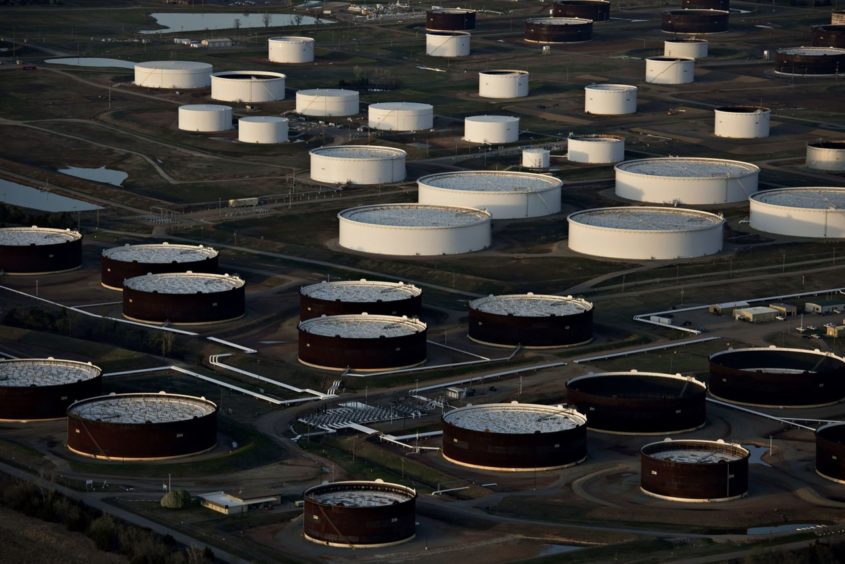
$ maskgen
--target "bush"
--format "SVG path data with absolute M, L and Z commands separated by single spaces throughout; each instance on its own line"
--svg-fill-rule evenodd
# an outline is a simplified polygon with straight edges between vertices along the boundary
M 185 490 L 178 490 L 176 491 L 170 491 L 161 498 L 160 503 L 162 507 L 170 509 L 182 509 L 190 505 L 192 499 L 190 493 Z
M 93 521 L 86 532 L 87 536 L 93 540 L 98 549 L 105 551 L 116 551 L 118 548 L 118 538 L 116 525 L 112 517 L 108 515 L 102 515 Z

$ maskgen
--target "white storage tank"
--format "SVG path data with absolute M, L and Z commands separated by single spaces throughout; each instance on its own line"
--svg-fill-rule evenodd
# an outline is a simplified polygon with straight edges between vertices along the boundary
M 769 136 L 770 128 L 770 118 L 771 112 L 769 108 L 754 106 L 726 106 L 714 109 L 714 134 L 718 137 L 745 139 L 764 138 Z
M 834 140 L 810 142 L 807 144 L 806 159 L 806 166 L 813 169 L 831 171 L 845 171 L 845 139 L 840 140 Z
M 165 61 L 150 61 L 136 63 L 134 67 L 134 84 L 141 87 L 150 88 L 177 89 L 188 89 L 205 88 L 210 85 L 212 65 L 202 62 L 188 61 L 169 60 Z
M 471 33 L 464 31 L 458 31 L 436 30 L 436 31 L 426 31 L 426 54 L 430 56 L 439 57 L 464 57 L 470 55 L 471 45 Z
M 349 116 L 359 113 L 359 92 L 343 89 L 309 89 L 296 92 L 296 112 L 302 115 L 318 117 Z
M 677 205 L 710 205 L 742 202 L 757 191 L 760 168 L 755 165 L 735 160 L 686 157 L 667 157 L 631 160 L 615 165 L 615 192 L 617 196 L 635 201 Z
M 677 57 L 655 56 L 646 58 L 645 81 L 654 84 L 659 84 L 676 85 L 694 82 L 694 59 L 688 58 Z
M 433 174 L 418 178 L 418 196 L 420 204 L 446 206 L 450 205 L 487 210 L 494 219 L 504 219 L 538 217 L 558 213 L 561 209 L 561 190 L 562 182 L 554 176 L 523 172 L 497 171 L 461 171 Z
M 204 104 L 192 104 L 178 107 L 178 128 L 185 131 L 202 132 L 218 132 L 232 129 L 232 108 L 224 105 Z
M 418 131 L 433 128 L 433 105 L 423 103 L 403 102 L 385 102 L 372 104 L 368 108 L 368 126 L 373 129 L 389 131 Z
M 757 230 L 786 236 L 840 239 L 845 237 L 845 187 L 795 187 L 760 191 L 749 198 L 750 212 L 750 226 Z
M 459 254 L 481 250 L 488 247 L 491 241 L 491 218 L 490 213 L 477 209 L 416 204 L 379 204 L 342 210 L 338 215 L 339 223 L 339 245 L 347 249 L 376 254 L 410 256 L 419 255 L 423 256 Z
M 529 72 L 522 70 L 497 69 L 479 72 L 479 97 L 503 99 L 522 97 L 528 96 L 529 90 Z
M 570 214 L 568 218 L 569 232 L 568 245 L 572 251 L 593 256 L 618 259 L 639 260 L 670 260 L 711 255 L 721 251 L 724 220 L 720 216 L 707 212 L 680 208 L 646 207 L 631 206 L 591 209 Z
M 288 141 L 288 119 L 276 116 L 250 116 L 240 118 L 238 122 L 238 127 L 239 141 L 247 143 L 268 144 L 282 143 Z
M 585 86 L 585 113 L 599 115 L 621 115 L 635 113 L 637 109 L 637 87 L 632 85 L 618 84 L 599 84 L 595 83 Z
M 465 118 L 465 127 L 464 140 L 473 143 L 496 144 L 510 143 L 518 141 L 519 137 L 519 118 L 514 116 L 492 115 L 481 115 L 479 116 L 472 116 Z
M 569 161 L 590 164 L 610 164 L 619 162 L 624 160 L 625 150 L 625 140 L 622 136 L 606 134 L 591 134 L 587 135 L 576 135 L 568 139 L 568 150 L 567 157 Z
M 281 73 L 264 71 L 228 71 L 211 74 L 211 98 L 218 101 L 249 103 L 263 103 L 283 100 L 285 96 L 286 75 Z
M 547 170 L 550 166 L 550 150 L 541 148 L 528 148 L 522 150 L 522 167 L 524 168 L 538 170 Z
M 310 175 L 312 180 L 333 184 L 350 184 L 367 185 L 399 182 L 405 179 L 406 172 L 405 168 L 406 152 L 401 149 L 389 147 L 361 145 L 339 145 L 322 147 L 310 150 Z
M 676 38 L 664 40 L 664 57 L 675 57 L 699 59 L 708 57 L 709 45 L 708 40 L 691 38 Z
M 268 38 L 268 57 L 271 62 L 284 63 L 306 63 L 313 62 L 315 57 L 314 53 L 315 41 L 312 37 L 296 36 L 286 36 L 282 37 Z

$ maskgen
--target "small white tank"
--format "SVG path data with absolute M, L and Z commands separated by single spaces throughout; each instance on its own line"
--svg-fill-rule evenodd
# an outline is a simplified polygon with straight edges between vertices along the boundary
M 831 171 L 845 171 L 845 139 L 833 140 L 811 142 L 807 144 L 806 157 L 806 166 L 813 169 Z
M 637 96 L 638 88 L 632 85 L 618 84 L 590 84 L 585 87 L 585 113 L 600 115 L 621 115 L 635 113 L 637 108 Z
M 224 105 L 202 104 L 196 104 L 194 105 L 183 105 L 178 108 L 178 128 L 185 131 L 202 132 L 218 132 L 232 129 L 232 108 Z
M 664 41 L 664 57 L 674 57 L 699 59 L 708 57 L 709 45 L 708 40 L 700 39 L 693 39 L 678 38 L 674 39 L 668 39 Z
M 470 55 L 471 43 L 471 33 L 463 31 L 427 31 L 426 36 L 426 54 L 430 56 L 439 57 L 462 57 Z
M 486 98 L 514 98 L 527 96 L 529 92 L 529 72 L 521 70 L 499 69 L 490 70 L 479 72 L 479 96 Z
M 429 104 L 408 102 L 385 102 L 372 104 L 368 108 L 368 126 L 373 129 L 389 131 L 418 131 L 433 128 L 433 106 Z
M 534 170 L 547 170 L 550 166 L 550 152 L 548 149 L 538 148 L 528 148 L 522 150 L 522 167 Z
M 590 164 L 609 164 L 623 161 L 625 153 L 625 142 L 624 137 L 605 134 L 593 134 L 591 135 L 577 135 L 568 139 L 568 150 L 567 157 L 569 161 Z
M 481 115 L 479 116 L 472 116 L 465 118 L 465 129 L 464 140 L 473 143 L 496 144 L 510 143 L 518 141 L 519 135 L 519 117 L 499 115 Z
M 268 57 L 271 62 L 284 63 L 306 63 L 314 61 L 314 53 L 315 41 L 313 38 L 301 36 L 287 36 L 283 37 L 268 38 Z
M 276 116 L 250 116 L 240 118 L 238 122 L 238 127 L 239 141 L 247 143 L 268 144 L 282 143 L 288 141 L 288 119 Z
M 694 82 L 694 59 L 675 57 L 656 56 L 647 58 L 646 60 L 645 81 L 654 84 L 661 84 L 674 85 Z
M 359 113 L 359 93 L 355 91 L 342 89 L 309 89 L 296 92 L 296 112 L 302 115 L 318 117 L 349 116 Z
M 769 136 L 770 130 L 770 116 L 771 112 L 768 108 L 752 106 L 733 106 L 714 109 L 714 134 L 718 137 L 741 139 L 765 138 Z

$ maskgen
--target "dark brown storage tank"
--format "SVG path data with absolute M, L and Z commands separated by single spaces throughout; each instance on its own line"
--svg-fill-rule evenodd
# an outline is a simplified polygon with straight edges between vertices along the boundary
M 348 369 L 365 371 L 393 369 L 418 365 L 425 362 L 427 354 L 427 327 L 424 322 L 406 317 L 379 315 L 358 314 L 352 315 L 322 316 L 299 322 L 299 362 L 309 366 L 332 370 L 344 370 Z
M 546 44 L 588 41 L 592 38 L 593 20 L 579 18 L 547 17 L 531 18 L 525 21 L 524 40 L 528 42 Z
M 420 317 L 422 303 L 422 291 L 416 286 L 399 282 L 373 281 L 362 279 L 358 281 L 325 281 L 300 288 L 300 321 L 324 315 L 330 316 L 369 313 L 367 314 Z
M 677 33 L 714 33 L 728 31 L 730 12 L 721 10 L 709 10 L 689 9 L 687 10 L 671 10 L 663 12 L 661 29 L 666 32 Z
M 845 25 L 822 25 L 813 27 L 813 33 L 812 46 L 827 47 L 845 48 Z
M 226 321 L 236 319 L 243 316 L 245 312 L 245 283 L 240 277 L 223 274 L 217 274 L 184 272 L 178 273 L 149 274 L 124 280 L 123 305 L 123 316 L 130 319 L 156 323 L 200 324 Z
M 832 75 L 845 74 L 845 49 L 829 47 L 793 47 L 780 49 L 776 52 L 775 63 L 775 71 L 780 74 L 789 75 Z
M 416 519 L 415 507 L 416 491 L 403 485 L 376 481 L 348 481 L 328 483 L 310 488 L 304 492 L 304 508 L 303 521 L 304 537 L 312 542 L 329 546 L 355 548 L 380 547 L 393 545 L 413 539 L 415 535 Z
M 553 5 L 552 12 L 552 17 L 581 18 L 596 21 L 605 21 L 610 19 L 610 2 L 603 0 L 559 0 Z
M 72 270 L 80 267 L 82 260 L 82 235 L 77 231 L 65 229 L 41 228 L 33 225 L 32 227 L 16 227 L 0 228 L 0 271 L 9 274 L 46 274 Z
M 76 401 L 101 394 L 101 369 L 91 364 L 69 360 L 50 358 L 43 359 L 22 359 L 0 360 L 0 420 L 11 421 L 26 421 L 65 418 L 68 405 Z
M 593 336 L 593 304 L 585 300 L 568 296 L 546 295 L 529 293 L 491 296 L 474 300 L 469 304 L 469 323 L 468 334 L 471 339 L 477 342 L 496 346 L 513 347 L 517 346 L 547 348 L 572 346 L 589 342 Z
M 571 466 L 585 460 L 587 455 L 586 438 L 587 418 L 575 410 L 562 407 L 512 402 L 474 405 L 456 409 L 444 414 L 441 421 L 443 431 L 442 454 L 445 459 L 459 465 L 488 470 L 513 472 L 549 470 Z
M 826 424 L 816 430 L 816 471 L 820 476 L 839 483 L 845 483 L 845 423 L 840 422 Z
M 158 244 L 146 244 L 126 245 L 103 250 L 101 257 L 101 284 L 106 288 L 122 290 L 125 279 L 143 275 L 192 271 L 206 273 L 216 273 L 218 266 L 218 252 L 213 248 L 200 245 L 174 244 L 165 242 Z
M 426 29 L 431 30 L 457 31 L 462 30 L 471 30 L 475 28 L 476 24 L 476 11 L 472 10 L 457 8 L 437 8 L 426 11 Z
M 588 428 L 597 431 L 630 434 L 678 433 L 703 427 L 706 421 L 706 388 L 703 383 L 691 377 L 633 370 L 629 372 L 613 372 L 590 374 L 573 378 L 567 382 L 567 402 L 573 405 L 588 418 Z
M 686 9 L 718 10 L 723 11 L 730 11 L 730 0 L 681 0 L 681 8 Z
M 217 406 L 206 398 L 160 392 L 156 393 L 139 393 L 113 394 L 91 398 L 74 403 L 67 409 L 68 423 L 67 447 L 70 451 L 83 456 L 107 460 L 149 460 L 166 459 L 197 454 L 214 448 L 217 441 Z
M 727 501 L 745 496 L 748 492 L 748 471 L 749 451 L 740 445 L 722 441 L 692 440 L 666 440 L 645 445 L 641 450 L 641 489 L 646 494 L 663 499 L 685 502 L 704 502 Z
M 835 403 L 845 398 L 845 359 L 827 351 L 771 347 L 732 349 L 712 354 L 709 361 L 710 370 L 709 389 L 713 396 L 729 401 L 748 405 L 790 407 L 808 407 Z

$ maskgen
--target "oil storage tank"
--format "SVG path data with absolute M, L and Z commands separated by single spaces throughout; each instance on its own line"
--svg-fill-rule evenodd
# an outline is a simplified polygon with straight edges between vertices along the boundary
M 342 89 L 311 89 L 296 91 L 296 113 L 307 116 L 322 117 L 350 116 L 359 113 L 359 95 L 357 91 Z
M 641 490 L 646 494 L 663 499 L 682 502 L 709 502 L 726 501 L 743 497 L 748 493 L 748 477 L 749 451 L 738 444 L 705 440 L 667 440 L 648 444 L 641 448 Z
M 834 422 L 823 425 L 816 430 L 816 472 L 823 477 L 841 484 L 845 484 L 845 422 Z
M 654 56 L 646 58 L 645 77 L 645 82 L 654 84 L 675 85 L 690 83 L 694 81 L 694 59 L 683 58 L 679 57 Z
M 26 421 L 64 418 L 69 405 L 75 401 L 101 394 L 101 369 L 93 364 L 67 360 L 50 358 L 0 359 L 0 421 Z
M 190 89 L 207 88 L 211 81 L 212 65 L 207 63 L 190 61 L 166 60 L 164 61 L 150 61 L 136 63 L 134 67 L 134 84 L 141 87 L 167 89 Z
M 445 57 L 449 58 L 469 56 L 471 51 L 471 33 L 463 31 L 430 30 L 426 32 L 426 54 L 435 57 Z
M 466 117 L 464 121 L 464 141 L 487 144 L 502 144 L 516 142 L 519 138 L 519 117 L 500 115 L 480 115 Z
M 559 213 L 561 209 L 561 181 L 553 176 L 526 172 L 492 171 L 456 171 L 423 176 L 417 180 L 419 204 L 434 205 L 454 205 L 470 208 L 484 209 L 490 213 L 493 219 L 506 219 L 536 217 Z
M 770 346 L 728 350 L 712 354 L 709 361 L 710 369 L 709 389 L 712 395 L 731 402 L 749 405 L 789 407 L 801 407 L 833 404 L 845 398 L 845 359 L 832 353 L 810 350 Z
M 282 143 L 288 141 L 289 124 L 288 119 L 277 116 L 249 116 L 238 119 L 238 140 L 243 143 L 270 144 Z
M 610 2 L 605 0 L 559 0 L 554 3 L 551 12 L 552 17 L 582 18 L 597 21 L 605 21 L 610 19 Z
M 72 270 L 80 267 L 82 262 L 82 234 L 75 230 L 34 227 L 12 227 L 0 228 L 0 271 L 9 274 L 45 274 Z
M 423 321 L 406 317 L 363 314 L 357 314 L 314 317 L 300 322 L 298 327 L 299 339 L 298 343 L 299 361 L 305 365 L 324 369 L 369 371 L 395 369 L 419 365 L 426 361 L 427 326 Z
M 306 63 L 313 62 L 315 57 L 315 41 L 312 37 L 298 36 L 285 36 L 281 37 L 273 37 L 268 39 L 268 57 L 270 62 L 283 63 Z
M 125 279 L 150 273 L 181 272 L 187 271 L 216 273 L 218 266 L 218 253 L 215 249 L 201 245 L 175 244 L 165 242 L 158 244 L 129 244 L 104 250 L 101 255 L 101 284 L 107 288 L 121 290 Z
M 449 206 L 435 206 L 419 204 L 378 204 L 346 209 L 338 213 L 339 225 L 339 245 L 348 249 L 367 253 L 406 256 L 450 255 L 478 251 L 487 248 L 491 242 L 491 213 L 481 210 Z
M 709 43 L 706 39 L 676 37 L 671 39 L 664 40 L 664 57 L 700 59 L 707 57 L 709 52 Z
M 812 45 L 820 47 L 828 47 L 845 48 L 845 24 L 840 25 L 826 25 L 816 26 L 812 27 L 813 33 Z
M 479 96 L 485 98 L 504 99 L 522 97 L 528 96 L 529 90 L 529 75 L 528 71 L 521 70 L 501 69 L 493 69 L 485 71 L 479 72 Z
M 530 18 L 525 21 L 524 32 L 524 40 L 531 43 L 550 44 L 586 41 L 592 39 L 593 25 L 593 20 L 589 19 L 566 17 L 541 17 L 539 18 Z
M 593 83 L 584 87 L 585 93 L 585 113 L 599 115 L 621 115 L 635 113 L 637 108 L 637 87 L 632 85 L 618 84 L 601 84 Z
M 415 537 L 416 518 L 415 505 L 417 495 L 415 490 L 402 485 L 376 481 L 349 481 L 325 483 L 304 491 L 303 520 L 304 538 L 312 542 L 329 546 L 354 548 L 383 547 L 405 542 Z
M 663 12 L 661 28 L 664 32 L 694 34 L 723 32 L 728 30 L 730 12 L 725 10 L 705 9 L 682 9 L 680 10 L 671 10 Z
M 368 107 L 368 126 L 373 129 L 388 131 L 397 131 L 411 132 L 433 128 L 433 105 L 423 103 L 405 102 L 384 102 L 372 104 Z
M 799 76 L 807 75 L 822 76 L 832 76 L 845 73 L 845 49 L 830 47 L 791 47 L 777 50 L 775 60 L 775 72 L 779 74 Z
M 211 74 L 211 98 L 218 101 L 237 102 L 249 104 L 273 102 L 285 99 L 285 91 L 286 75 L 278 72 L 262 71 L 227 71 Z
M 183 272 L 175 273 L 149 274 L 125 279 L 123 286 L 123 314 L 127 319 L 155 323 L 197 324 L 227 321 L 241 317 L 245 314 L 245 283 L 240 277 L 223 274 Z
M 573 405 L 588 418 L 588 427 L 595 431 L 625 434 L 660 434 L 684 432 L 703 427 L 706 421 L 706 386 L 701 382 L 688 376 L 631 370 L 630 372 L 610 372 L 584 375 L 573 378 L 567 382 L 567 402 Z
M 522 156 L 521 163 L 523 168 L 535 170 L 547 170 L 550 166 L 550 150 L 541 148 L 529 148 L 527 149 L 523 149 L 521 155 Z
M 406 151 L 397 148 L 369 145 L 339 145 L 322 147 L 310 150 L 310 176 L 312 180 L 333 184 L 345 184 L 368 185 L 400 182 L 405 179 L 406 171 L 405 167 Z
M 795 187 L 769 190 L 756 193 L 749 199 L 750 209 L 750 226 L 757 230 L 787 236 L 840 239 L 845 237 L 845 187 Z
M 806 153 L 806 166 L 813 169 L 831 171 L 845 171 L 845 139 L 840 140 L 825 140 L 808 143 Z
M 591 134 L 589 135 L 576 135 L 568 138 L 567 143 L 568 150 L 567 157 L 569 161 L 590 164 L 610 164 L 619 162 L 624 160 L 625 152 L 625 138 L 617 135 L 603 134 Z
M 625 161 L 615 165 L 615 192 L 617 196 L 635 201 L 667 204 L 696 205 L 714 205 L 746 201 L 758 188 L 759 167 L 745 162 L 723 159 L 688 157 L 660 157 Z
M 434 8 L 426 11 L 426 30 L 470 30 L 476 27 L 476 10 L 458 8 Z
M 698 257 L 718 253 L 722 250 L 723 218 L 715 214 L 690 209 L 636 206 L 624 207 L 596 208 L 573 213 L 568 216 L 569 230 L 568 247 L 573 251 L 588 255 L 616 259 L 641 260 L 669 260 Z
M 213 449 L 217 442 L 217 405 L 201 397 L 160 392 L 156 393 L 135 393 L 113 394 L 85 399 L 74 403 L 67 410 L 68 423 L 67 447 L 73 453 L 98 459 L 123 461 L 169 459 L 193 455 Z
M 365 313 L 379 315 L 404 316 L 412 318 L 420 317 L 422 303 L 422 290 L 414 285 L 401 282 L 375 281 L 363 279 L 346 281 L 325 281 L 301 287 L 299 292 L 300 320 L 304 320 L 322 316 L 347 315 Z
M 512 472 L 542 471 L 569 467 L 585 460 L 587 455 L 586 436 L 586 418 L 579 412 L 564 407 L 513 402 L 470 405 L 447 412 L 442 416 L 441 423 L 443 431 L 442 454 L 445 459 L 458 465 L 487 470 Z
M 191 104 L 178 107 L 178 128 L 181 130 L 195 132 L 220 132 L 232 129 L 232 108 L 224 105 L 204 104 Z
M 472 300 L 469 304 L 468 336 L 471 340 L 484 344 L 503 347 L 548 348 L 575 346 L 589 342 L 593 337 L 593 304 L 583 299 L 565 296 L 534 294 L 529 292 L 525 294 L 492 295 Z
M 724 106 L 714 110 L 714 134 L 718 137 L 741 139 L 752 139 L 768 137 L 770 132 L 770 123 L 771 109 L 758 106 Z

